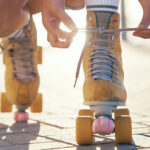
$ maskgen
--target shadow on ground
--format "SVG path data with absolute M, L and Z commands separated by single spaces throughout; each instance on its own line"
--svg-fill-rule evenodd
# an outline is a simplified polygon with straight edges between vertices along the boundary
M 4 124 L 0 124 L 0 149 L 14 149 L 19 146 L 21 147 L 21 150 L 28 150 L 29 148 L 29 144 L 31 144 L 31 141 L 35 140 L 37 138 L 40 128 L 40 123 L 38 122 L 34 123 L 30 123 L 32 124 L 26 123 L 15 123 L 11 126 L 6 125 Z
M 103 137 L 103 140 L 99 142 L 96 141 L 96 142 L 93 143 L 95 144 L 82 146 L 77 146 L 76 150 L 88 150 L 86 149 L 95 150 L 107 150 L 105 149 L 110 150 L 129 150 L 133 149 L 131 150 L 136 150 L 138 149 L 136 145 L 134 144 L 134 140 L 131 145 L 126 145 L 122 144 L 118 145 L 115 144 L 115 141 L 110 138 L 106 137 Z

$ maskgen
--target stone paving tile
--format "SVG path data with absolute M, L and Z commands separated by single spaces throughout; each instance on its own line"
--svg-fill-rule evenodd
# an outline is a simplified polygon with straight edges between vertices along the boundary
M 116 145 L 113 143 L 106 144 L 102 143 L 103 144 L 96 145 L 82 146 L 73 147 L 71 148 L 72 147 L 68 148 L 64 148 L 63 150 L 118 150 L 116 149 L 121 150 L 137 150 L 137 147 L 133 145 Z
M 0 141 L 0 148 L 3 147 L 4 147 L 8 146 L 13 145 L 11 144 L 6 141 L 5 140 L 5 135 L 2 140 L 1 138 Z
M 142 148 L 145 149 L 143 148 L 147 149 L 150 149 L 150 141 L 149 143 L 150 139 L 150 138 L 149 134 L 147 137 L 145 133 L 145 135 L 140 134 L 142 135 L 133 135 L 133 140 L 134 138 L 135 145 L 142 149 Z
M 45 143 L 41 143 L 31 144 L 30 145 L 28 144 L 14 145 L 7 146 L 1 147 L 0 146 L 0 150 L 39 150 L 46 149 L 50 149 L 55 147 L 62 148 L 66 146 L 67 148 L 67 145 L 63 144 L 65 145 L 56 145 L 56 142 L 55 144 L 44 142 Z
M 46 150 L 56 149 L 60 150 L 61 149 L 67 148 L 71 149 L 69 148 L 74 146 L 71 145 L 71 146 L 65 143 L 52 142 L 50 143 L 42 143 L 32 144 L 29 146 L 29 150 L 34 150 L 32 149 L 39 150 L 45 150 L 48 149 Z
M 46 121 L 45 117 L 38 117 L 41 119 L 36 120 L 36 118 L 32 119 L 36 121 L 40 120 L 39 123 L 44 125 L 51 126 L 55 127 L 59 129 L 60 127 L 60 129 L 64 128 L 68 128 L 73 127 L 75 126 L 75 122 L 74 119 L 70 118 L 66 116 L 65 115 L 62 120 L 62 117 L 60 115 L 56 116 L 58 115 L 54 116 L 56 115 L 49 116 L 51 115 L 46 115 L 46 118 L 48 118 Z

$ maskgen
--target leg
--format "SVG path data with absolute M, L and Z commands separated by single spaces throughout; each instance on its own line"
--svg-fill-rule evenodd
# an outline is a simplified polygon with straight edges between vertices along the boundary
M 94 111 L 95 115 L 95 120 L 93 124 L 93 132 L 98 133 L 103 135 L 112 133 L 114 128 L 113 123 L 111 119 L 112 113 L 118 105 L 125 105 L 126 97 L 126 93 L 123 82 L 124 78 L 122 66 L 121 54 L 120 37 L 113 33 L 109 33 L 92 32 L 92 29 L 96 30 L 103 29 L 115 29 L 119 28 L 120 18 L 119 20 L 119 15 L 117 12 L 119 0 L 104 0 L 106 1 L 101 0 L 97 1 L 98 0 L 86 0 L 87 14 L 87 28 L 90 30 L 87 32 L 87 36 L 86 47 L 83 59 L 83 67 L 85 75 L 85 80 L 83 88 L 84 102 L 85 105 L 89 105 L 92 110 Z
M 9 35 L 18 29 L 22 28 L 23 27 L 28 23 L 30 15 L 29 11 L 26 9 L 24 9 L 25 4 L 26 6 L 27 0 L 20 0 L 22 1 L 14 0 L 1 0 L 0 3 L 0 25 L 1 23 L 0 32 L 0 37 L 8 36 Z
M 18 29 L 22 28 L 28 23 L 30 16 L 31 15 L 40 12 L 40 0 L 20 0 L 22 1 L 14 0 L 1 0 L 0 3 L 0 22 L 1 26 L 0 31 L 0 37 L 3 37 L 8 36 L 14 32 Z

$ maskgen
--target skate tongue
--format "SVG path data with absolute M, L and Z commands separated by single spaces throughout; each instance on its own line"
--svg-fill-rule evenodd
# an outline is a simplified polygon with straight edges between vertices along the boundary
M 96 23 L 98 28 L 107 29 L 108 29 L 109 24 L 111 16 L 112 16 L 112 13 L 107 13 L 99 12 L 94 13 L 96 14 Z
M 112 13 L 97 12 L 95 12 L 96 18 L 96 24 L 97 28 L 106 29 L 108 29 L 111 16 L 114 14 Z M 84 53 L 86 49 L 86 46 L 85 46 L 81 54 L 80 58 L 78 62 L 76 73 L 75 81 L 74 86 L 75 87 L 76 85 L 80 70 L 81 63 Z M 102 38 L 106 39 L 108 37 L 103 35 L 102 36 L 99 32 L 97 36 L 98 38 Z M 108 44 L 104 43 L 96 43 L 96 45 L 101 46 L 105 46 Z
M 108 29 L 109 24 L 111 16 L 112 16 L 112 13 L 96 12 L 95 15 L 96 13 L 96 23 L 98 28 L 107 29 Z
M 93 58 L 91 60 L 92 64 L 91 66 L 92 70 L 91 71 L 94 79 L 97 80 L 111 80 L 112 74 L 112 67 L 113 61 L 111 56 L 109 52 L 108 53 L 109 49 L 108 43 L 109 44 L 111 43 L 107 42 L 109 37 L 109 34 L 103 33 L 98 32 L 97 35 L 97 42 L 96 40 L 95 44 L 97 47 L 94 51 Z M 97 28 L 101 29 L 101 30 L 105 29 L 107 30 L 109 28 L 110 20 L 112 13 L 97 12 L 95 13 L 96 17 L 96 22 Z M 101 42 L 98 40 L 102 40 Z
M 112 13 L 97 12 L 95 13 L 96 17 L 96 22 L 97 28 L 104 30 L 102 29 L 108 29 L 109 27 L 110 19 L 112 15 Z M 106 39 L 109 37 L 106 35 L 104 35 L 100 33 L 97 33 L 97 38 L 100 39 Z M 107 48 L 107 44 L 102 42 L 98 42 L 97 44 L 96 42 L 96 45 L 101 46 L 106 46 Z

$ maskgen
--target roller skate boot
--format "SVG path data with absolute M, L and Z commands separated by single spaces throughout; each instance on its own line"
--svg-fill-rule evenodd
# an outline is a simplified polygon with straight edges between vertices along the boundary
M 94 134 L 109 135 L 115 131 L 115 135 L 116 143 L 131 143 L 132 139 L 131 120 L 128 109 L 115 109 L 119 106 L 124 106 L 126 101 L 126 91 L 124 85 L 124 75 L 122 65 L 122 61 L 121 54 L 122 52 L 120 44 L 120 38 L 119 33 L 115 33 L 114 31 L 119 28 L 120 21 L 118 13 L 96 12 L 88 11 L 87 18 L 87 37 L 85 45 L 83 52 L 83 68 L 85 76 L 85 79 L 83 87 L 84 104 L 90 106 L 91 110 L 80 110 L 76 122 L 76 137 L 77 143 L 81 145 L 88 144 L 92 144 L 92 135 Z M 116 117 L 112 118 L 112 113 L 114 112 L 115 116 Z
M 27 111 L 26 113 L 26 109 L 29 107 L 31 108 L 31 112 L 41 112 L 42 110 L 42 95 L 38 94 L 39 82 L 39 76 L 37 68 L 37 64 L 41 64 L 42 58 L 41 60 L 42 54 L 41 49 L 42 48 L 37 46 L 37 35 L 35 26 L 32 17 L 31 18 L 28 24 L 23 29 L 23 36 L 22 36 L 18 38 L 3 38 L 2 41 L 1 45 L 3 52 L 3 62 L 6 66 L 5 79 L 5 83 L 6 93 L 1 93 L 1 112 L 10 112 L 12 111 L 12 107 L 13 103 L 16 107 L 17 111 L 14 118 L 17 122 L 22 122 L 27 121 L 29 117 Z

